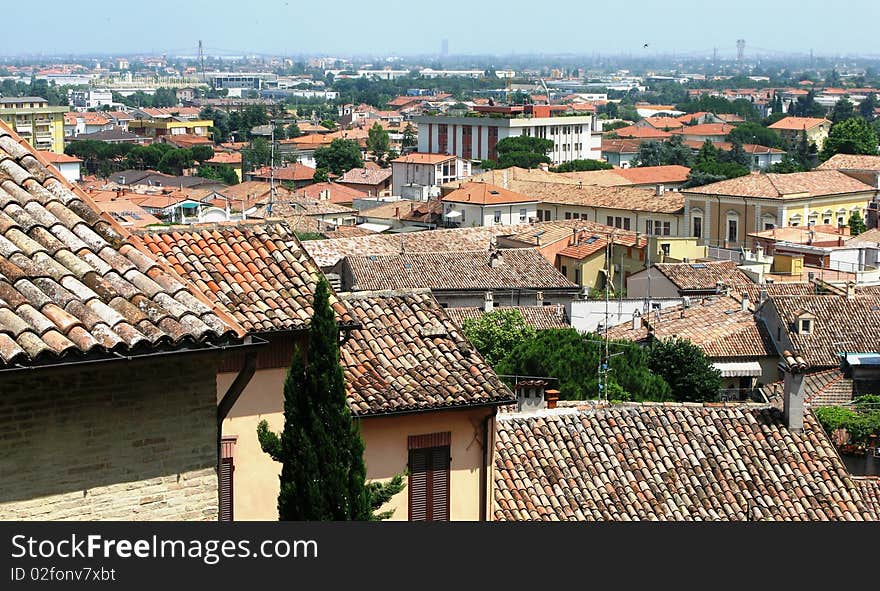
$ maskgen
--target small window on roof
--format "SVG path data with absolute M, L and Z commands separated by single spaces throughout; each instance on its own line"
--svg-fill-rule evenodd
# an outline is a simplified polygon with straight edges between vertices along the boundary
M 799 330 L 799 334 L 810 334 L 812 330 L 813 324 L 812 319 L 808 318 L 803 318 L 798 322 L 800 323 Z

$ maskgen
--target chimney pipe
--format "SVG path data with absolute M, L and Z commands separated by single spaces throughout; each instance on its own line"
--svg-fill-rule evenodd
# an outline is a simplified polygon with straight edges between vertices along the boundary
M 848 281 L 846 287 L 846 296 L 847 300 L 852 300 L 855 296 L 855 288 L 856 284 L 852 281 Z
M 526 380 L 517 382 L 514 388 L 517 402 L 517 412 L 535 412 L 545 407 L 545 389 L 546 383 L 542 380 Z
M 547 409 L 556 409 L 559 396 L 559 391 L 554 389 L 545 390 L 544 395 Z
M 641 325 L 641 313 L 637 310 L 633 312 L 632 323 L 631 329 L 635 331 L 640 329 Z
M 741 311 L 746 313 L 749 309 L 750 301 L 747 292 L 742 292 L 741 295 L 742 299 L 741 300 Z
M 492 312 L 494 308 L 494 304 L 493 293 L 490 291 L 486 291 L 484 295 L 484 313 Z
M 783 399 L 783 415 L 785 423 L 789 430 L 796 431 L 803 430 L 804 410 L 804 378 L 808 367 L 804 359 L 800 355 L 796 355 L 786 349 L 782 356 L 782 360 L 779 365 L 784 374 Z

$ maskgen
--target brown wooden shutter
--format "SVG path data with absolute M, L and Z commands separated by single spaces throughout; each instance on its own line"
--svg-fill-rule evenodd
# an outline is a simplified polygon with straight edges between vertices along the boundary
M 450 501 L 449 497 L 450 479 L 450 446 L 445 446 L 427 448 L 411 449 L 409 455 L 409 467 L 410 471 L 409 488 L 409 520 L 414 521 L 448 521 Z
M 233 484 L 234 462 L 233 455 L 236 437 L 223 437 L 221 444 L 221 456 L 218 473 L 219 499 L 219 521 L 233 521 Z

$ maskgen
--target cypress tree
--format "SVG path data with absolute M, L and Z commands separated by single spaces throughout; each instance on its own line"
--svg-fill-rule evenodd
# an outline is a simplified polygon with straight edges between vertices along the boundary
M 278 506 L 279 520 L 334 521 L 374 519 L 371 495 L 377 495 L 386 500 L 402 487 L 402 478 L 398 476 L 392 482 L 392 490 L 388 490 L 388 485 L 367 485 L 363 457 L 364 445 L 346 401 L 343 370 L 339 363 L 338 329 L 334 313 L 329 302 L 329 286 L 323 277 L 315 288 L 314 315 L 310 325 L 307 352 L 296 349 L 284 386 L 284 428 L 280 436 L 269 431 L 265 420 L 258 425 L 258 436 L 262 449 L 282 465 Z

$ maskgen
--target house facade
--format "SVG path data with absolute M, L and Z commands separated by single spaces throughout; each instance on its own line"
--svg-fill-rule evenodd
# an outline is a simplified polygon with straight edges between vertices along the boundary
M 404 156 L 399 157 L 391 161 L 392 177 L 392 195 L 412 199 L 419 199 L 424 200 L 440 194 L 440 185 L 462 179 L 470 175 L 471 169 L 470 162 L 456 156 L 437 154 L 410 153 Z

